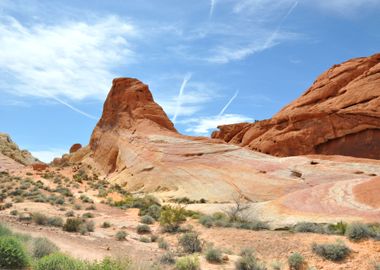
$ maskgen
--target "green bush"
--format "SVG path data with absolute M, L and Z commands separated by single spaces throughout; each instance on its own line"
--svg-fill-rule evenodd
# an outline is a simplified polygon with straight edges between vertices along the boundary
M 86 214 L 85 212 L 82 216 L 82 218 L 86 218 L 85 219 L 89 218 L 93 218 L 94 216 L 92 213 L 88 212 Z
M 350 253 L 351 251 L 344 243 L 324 244 L 318 244 L 314 243 L 312 246 L 312 249 L 314 253 L 328 260 L 335 261 L 341 261 L 345 259 Z
M 49 240 L 45 238 L 36 238 L 33 242 L 32 252 L 33 256 L 37 258 L 41 258 L 45 256 L 49 255 L 53 253 L 58 252 L 58 247 L 53 243 Z
M 11 231 L 4 225 L 0 223 L 0 237 L 3 236 L 7 236 L 11 235 Z
M 323 226 L 319 224 L 308 222 L 303 222 L 296 224 L 293 229 L 296 232 L 301 232 L 314 233 L 318 233 L 323 234 L 325 231 Z
M 141 224 L 137 226 L 137 233 L 141 234 L 150 233 L 151 231 L 150 227 L 148 225 L 144 224 Z
M 78 232 L 83 222 L 81 219 L 77 218 L 68 218 L 65 223 L 63 227 L 63 230 L 69 232 Z
M 47 221 L 47 225 L 57 227 L 62 227 L 64 223 L 62 218 L 60 217 L 49 217 Z
M 139 241 L 145 243 L 150 243 L 151 241 L 151 239 L 145 236 L 143 236 L 139 238 Z
M 115 236 L 118 241 L 121 241 L 126 239 L 127 235 L 128 234 L 124 231 L 118 231 Z
M 126 270 L 131 268 L 131 261 L 127 258 L 115 258 L 105 257 L 101 262 L 97 262 L 90 264 L 87 265 L 87 269 L 85 270 Z
M 288 264 L 290 269 L 293 270 L 301 270 L 303 266 L 304 262 L 305 261 L 303 256 L 301 254 L 297 253 L 294 253 L 288 257 Z
M 59 253 L 53 253 L 38 260 L 35 265 L 34 270 L 85 270 L 85 264 L 79 260 L 77 260 L 66 255 Z
M 201 242 L 197 233 L 193 232 L 189 232 L 182 235 L 179 239 L 179 243 L 185 252 L 188 253 L 200 252 L 202 249 Z
M 165 249 L 166 251 L 169 247 L 168 241 L 167 243 L 163 238 L 159 238 L 158 241 L 158 247 L 161 249 Z
M 243 256 L 236 262 L 235 266 L 236 270 L 265 270 L 267 269 L 265 265 L 257 261 L 257 259 L 252 255 L 254 254 L 247 254 Z
M 200 268 L 200 262 L 198 256 L 192 255 L 191 256 L 187 256 L 177 259 L 175 266 L 175 269 L 180 270 L 199 270 Z
M 357 241 L 368 238 L 374 236 L 374 232 L 372 231 L 368 225 L 360 223 L 352 223 L 354 224 L 349 224 L 347 227 L 345 235 L 351 240 L 353 241 Z
M 347 224 L 341 221 L 336 224 L 329 224 L 327 228 L 328 233 L 332 234 L 345 235 L 347 228 Z
M 144 213 L 144 215 L 148 215 L 152 217 L 156 220 L 158 220 L 160 217 L 161 210 L 161 206 L 160 206 L 156 204 L 152 204 L 154 205 L 150 205 L 145 211 L 141 210 L 141 213 Z
M 207 261 L 213 263 L 221 263 L 223 260 L 222 251 L 220 249 L 214 248 L 209 248 L 206 252 L 205 256 Z
M 48 223 L 48 217 L 45 215 L 41 213 L 33 213 L 32 216 L 33 223 L 34 222 L 39 225 L 47 225 Z
M 146 224 L 153 224 L 155 222 L 154 218 L 148 215 L 145 215 L 141 217 L 141 223 Z
M 208 228 L 212 227 L 214 223 L 214 219 L 210 216 L 206 215 L 204 215 L 199 218 L 199 223 Z
M 102 222 L 104 223 L 100 226 L 103 228 L 107 228 L 111 227 L 111 224 L 108 222 Z
M 14 236 L 2 236 L 0 239 L 0 269 L 21 269 L 27 267 L 29 264 L 29 260 L 25 249 L 20 241 Z
M 167 265 L 174 264 L 176 261 L 174 255 L 172 252 L 167 252 L 163 254 L 160 258 L 160 262 L 163 264 L 169 264 Z
M 161 211 L 160 217 L 159 221 L 162 228 L 164 232 L 173 232 L 177 231 L 181 224 L 185 221 L 186 221 L 186 210 L 182 207 L 178 206 L 172 207 L 174 206 L 165 206 Z

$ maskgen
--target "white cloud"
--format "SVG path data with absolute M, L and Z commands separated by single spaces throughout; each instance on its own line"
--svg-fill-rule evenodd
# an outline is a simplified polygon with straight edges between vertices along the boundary
M 188 83 L 191 78 L 191 73 L 187 73 L 189 74 L 186 74 L 181 85 L 177 99 L 177 102 L 175 112 L 172 120 L 174 124 L 176 121 L 176 119 L 179 114 L 181 110 L 182 100 L 184 91 Z
M 67 150 L 61 149 L 49 149 L 45 150 L 41 150 L 31 151 L 32 155 L 42 161 L 46 163 L 50 163 L 53 159 L 57 157 L 61 157 L 63 154 L 67 153 Z
M 192 118 L 181 121 L 179 123 L 189 126 L 186 130 L 186 132 L 192 133 L 196 135 L 208 135 L 211 131 L 216 129 L 220 125 L 232 124 L 236 123 L 247 122 L 251 122 L 254 120 L 251 118 L 243 115 L 237 114 L 223 114 L 225 115 L 220 115 L 205 117 Z
M 98 18 L 91 22 L 70 21 L 54 25 L 35 24 L 29 25 L 24 25 L 14 18 L 9 16 L 2 16 L 0 20 L 0 76 L 7 77 L 8 87 L 2 88 L 20 96 L 34 96 L 46 98 L 57 97 L 73 100 L 81 100 L 89 97 L 102 100 L 105 96 L 112 80 L 115 76 L 113 69 L 120 64 L 127 64 L 133 60 L 135 55 L 127 39 L 137 35 L 137 31 L 134 26 L 118 17 L 113 16 Z

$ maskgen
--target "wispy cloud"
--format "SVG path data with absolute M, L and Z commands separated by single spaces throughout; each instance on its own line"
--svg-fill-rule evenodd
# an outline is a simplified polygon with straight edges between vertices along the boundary
M 20 96 L 28 96 L 65 98 L 69 100 L 81 100 L 89 97 L 102 100 L 107 93 L 110 83 L 115 76 L 113 69 L 122 63 L 126 64 L 134 59 L 135 55 L 127 39 L 137 35 L 137 30 L 133 25 L 115 16 L 96 18 L 91 21 L 66 21 L 55 25 L 33 24 L 24 25 L 12 16 L 1 16 L 0 21 L 0 77 L 7 77 L 8 87 L 1 90 L 5 89 Z
M 214 13 L 215 8 L 216 4 L 216 0 L 210 0 L 210 6 L 209 15 L 209 19 L 211 19 Z
M 234 95 L 231 98 L 222 109 L 219 114 L 218 116 L 220 116 L 224 114 L 224 113 L 234 100 L 238 95 L 239 93 L 239 91 L 236 91 Z
M 177 117 L 181 110 L 182 102 L 183 93 L 186 87 L 186 86 L 191 78 L 191 73 L 187 73 L 189 74 L 186 74 L 182 82 L 177 99 L 176 109 L 172 120 L 174 124 L 176 121 Z

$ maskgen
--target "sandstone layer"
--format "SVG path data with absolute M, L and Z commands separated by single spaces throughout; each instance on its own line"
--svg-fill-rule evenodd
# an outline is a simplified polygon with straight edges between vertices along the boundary
M 34 163 L 40 163 L 40 161 L 34 157 L 32 155 L 29 151 L 25 150 L 21 150 L 16 143 L 14 143 L 9 135 L 4 133 L 0 133 L 0 153 L 5 156 L 21 164 L 26 165 L 30 165 Z
M 277 156 L 290 156 L 315 154 L 342 155 L 375 159 L 380 159 L 380 53 L 366 58 L 356 58 L 332 67 L 321 75 L 303 95 L 285 107 L 271 119 L 250 123 L 243 123 L 219 126 L 219 130 L 212 133 L 212 138 L 218 138 L 226 142 L 249 148 L 249 149 Z

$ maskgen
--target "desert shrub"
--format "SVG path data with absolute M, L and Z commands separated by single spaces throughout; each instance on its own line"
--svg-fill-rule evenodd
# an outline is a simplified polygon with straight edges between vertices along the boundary
M 100 226 L 103 228 L 107 228 L 111 227 L 111 224 L 108 222 L 102 222 L 104 223 Z
M 95 205 L 91 205 L 87 207 L 86 206 L 86 210 L 96 210 L 96 206 Z
M 214 219 L 210 216 L 206 215 L 204 215 L 199 218 L 200 225 L 201 224 L 206 227 L 208 228 L 212 227 L 214 223 Z
M 171 252 L 167 252 L 163 254 L 160 258 L 160 263 L 165 264 L 169 264 L 167 265 L 174 264 L 176 262 L 174 254 Z
M 41 258 L 45 256 L 49 255 L 53 253 L 58 252 L 58 247 L 52 242 L 46 238 L 35 238 L 33 242 L 32 252 L 33 256 L 37 258 Z
M 207 261 L 213 263 L 221 263 L 223 260 L 222 251 L 219 249 L 211 247 L 212 248 L 207 249 L 205 256 Z
M 173 232 L 177 231 L 181 224 L 185 221 L 186 221 L 186 210 L 182 207 L 178 206 L 172 207 L 174 206 L 165 206 L 161 211 L 160 217 L 159 221 L 162 228 L 164 232 Z
M 94 232 L 95 228 L 95 223 L 92 221 L 86 221 L 84 224 L 88 232 Z
M 4 236 L 0 238 L 0 269 L 22 269 L 29 265 L 29 260 L 25 249 L 20 241 L 16 237 L 12 236 Z
M 189 253 L 200 252 L 202 249 L 201 240 L 200 242 L 199 236 L 197 233 L 193 232 L 189 232 L 182 235 L 179 239 L 179 243 L 185 252 Z
M 153 224 L 155 220 L 154 219 L 154 218 L 148 215 L 145 215 L 141 217 L 141 223 L 148 224 Z
M 139 224 L 136 229 L 137 229 L 137 233 L 141 234 L 150 233 L 151 231 L 150 227 L 148 225 L 144 224 Z
M 259 262 L 258 261 L 252 254 L 249 255 L 245 255 L 240 258 L 235 264 L 235 266 L 236 270 L 265 270 L 267 269 L 265 265 Z
M 296 232 L 301 232 L 314 233 L 318 233 L 322 234 L 325 232 L 323 226 L 319 224 L 308 222 L 303 222 L 296 224 L 293 229 Z
M 280 262 L 276 261 L 275 261 L 271 264 L 272 270 L 281 270 L 282 268 L 282 264 Z M 310 270 L 312 269 L 307 269 Z
M 374 232 L 370 229 L 368 225 L 360 223 L 352 223 L 354 224 L 349 224 L 347 227 L 345 235 L 347 236 L 347 238 L 353 241 L 357 241 L 368 238 L 374 236 Z
M 11 235 L 11 231 L 4 225 L 0 223 L 0 237 L 4 236 L 8 236 Z
M 47 221 L 47 225 L 57 227 L 62 227 L 64 223 L 62 218 L 60 217 L 49 217 Z
M 145 236 L 143 236 L 139 238 L 139 240 L 140 242 L 149 243 L 151 242 L 151 239 Z
M 128 234 L 124 231 L 118 231 L 115 236 L 118 241 L 122 241 L 126 239 L 127 235 Z
M 80 196 L 80 200 L 85 203 L 94 203 L 92 199 L 91 199 L 87 196 L 83 194 L 81 195 Z
M 374 270 L 380 270 L 380 263 L 374 263 Z
M 105 257 L 101 262 L 97 262 L 90 264 L 87 265 L 87 269 L 85 270 L 123 270 L 130 269 L 131 267 L 131 263 L 130 259 L 126 258 L 115 258 Z
M 63 230 L 69 232 L 78 232 L 83 222 L 81 219 L 77 218 L 68 218 L 65 223 L 63 227 Z
M 175 269 L 180 270 L 199 270 L 200 268 L 200 262 L 198 256 L 192 255 L 191 256 L 187 256 L 177 259 L 175 266 Z
M 329 224 L 327 227 L 327 232 L 331 234 L 345 235 L 347 228 L 347 224 L 341 221 L 336 224 Z
M 48 217 L 45 215 L 41 213 L 33 213 L 32 216 L 33 223 L 34 222 L 39 225 L 47 225 L 48 223 Z
M 44 257 L 37 261 L 34 267 L 35 270 L 80 270 L 85 269 L 85 264 L 79 260 L 73 258 L 63 254 L 59 253 L 54 253 Z
M 303 266 L 304 262 L 305 261 L 303 256 L 301 254 L 297 253 L 294 253 L 288 257 L 288 264 L 290 269 L 293 270 L 301 270 Z
M 158 247 L 161 249 L 165 249 L 166 251 L 169 247 L 169 246 L 168 242 L 163 239 L 164 238 L 159 238 L 158 241 Z
M 159 237 L 155 234 L 152 234 L 150 237 L 151 242 L 156 242 L 158 238 Z
M 65 214 L 66 217 L 74 217 L 75 215 L 74 211 L 70 210 L 71 211 L 67 211 Z
M 17 216 L 18 215 L 18 211 L 17 210 L 14 210 L 10 211 L 10 214 L 13 216 Z
M 341 243 L 337 242 L 339 243 L 329 244 L 317 244 L 315 243 L 312 245 L 312 249 L 314 253 L 328 260 L 335 261 L 339 261 L 343 260 L 349 255 L 351 251 L 344 243 Z
M 253 256 L 254 252 L 254 249 L 250 248 L 244 248 L 240 251 L 239 255 L 243 257 L 248 256 Z
M 95 216 L 92 214 L 93 213 L 87 212 L 83 214 L 82 217 L 83 218 L 87 219 L 88 218 L 92 218 Z

